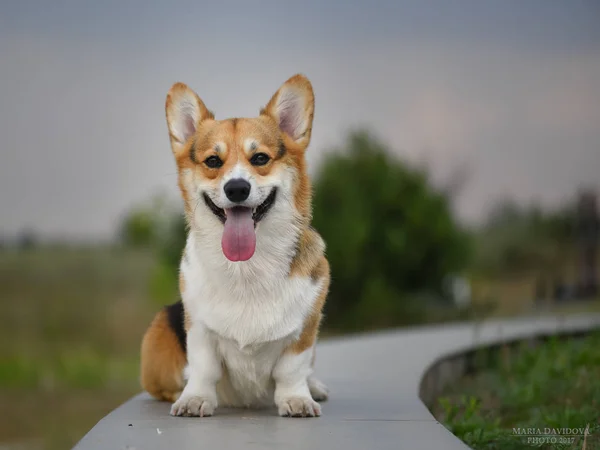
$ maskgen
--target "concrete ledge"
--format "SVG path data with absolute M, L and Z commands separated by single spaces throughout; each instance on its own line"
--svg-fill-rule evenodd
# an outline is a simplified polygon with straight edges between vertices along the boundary
M 516 345 L 525 344 L 535 347 L 551 336 L 571 336 L 584 335 L 596 328 L 600 328 L 598 321 L 599 314 L 583 314 L 568 316 L 556 316 L 533 318 L 525 318 L 509 321 L 490 321 L 480 324 L 472 324 L 473 337 L 472 342 L 440 356 L 432 362 L 424 372 L 419 389 L 419 397 L 430 407 L 444 388 L 454 381 L 466 374 L 472 372 L 485 365 L 494 355 L 503 350 L 511 351 Z
M 315 419 L 291 419 L 278 417 L 274 408 L 262 411 L 219 409 L 216 416 L 209 418 L 176 418 L 168 416 L 170 404 L 155 401 L 145 394 L 138 395 L 115 410 L 99 422 L 76 446 L 76 450 L 112 449 L 116 450 L 195 449 L 206 447 L 220 449 L 319 449 L 423 449 L 467 450 L 467 446 L 437 422 L 423 402 L 430 403 L 445 385 L 469 369 L 471 355 L 475 349 L 530 339 L 537 339 L 552 335 L 584 333 L 600 326 L 600 313 L 560 317 L 525 318 L 416 328 L 329 340 L 320 344 L 317 354 L 316 373 L 331 388 L 331 399 L 323 405 L 323 416 Z

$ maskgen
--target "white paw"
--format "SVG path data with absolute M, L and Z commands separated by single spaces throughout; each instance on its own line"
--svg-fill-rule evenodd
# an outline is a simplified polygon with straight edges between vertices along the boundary
M 312 397 L 314 401 L 320 402 L 328 400 L 329 390 L 326 385 L 316 378 L 310 377 L 308 380 L 308 386 Z
M 215 404 L 206 398 L 198 396 L 182 396 L 172 405 L 170 414 L 174 416 L 192 416 L 207 417 L 212 416 L 215 408 Z
M 313 417 L 321 415 L 321 406 L 309 397 L 291 397 L 281 401 L 278 405 L 278 411 L 280 416 L 287 417 Z

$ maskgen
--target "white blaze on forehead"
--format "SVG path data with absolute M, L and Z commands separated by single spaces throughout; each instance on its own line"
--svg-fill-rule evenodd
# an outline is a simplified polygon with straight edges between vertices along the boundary
M 258 143 L 256 139 L 252 138 L 246 138 L 243 145 L 244 151 L 248 152 L 256 150 L 258 147 Z
M 224 179 L 226 181 L 232 179 L 236 179 L 241 178 L 247 180 L 251 179 L 250 178 L 250 174 L 247 169 L 244 165 L 238 162 L 225 176 Z

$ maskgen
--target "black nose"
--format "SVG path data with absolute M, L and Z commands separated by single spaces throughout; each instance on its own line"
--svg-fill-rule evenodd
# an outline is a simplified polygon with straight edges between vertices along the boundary
M 245 201 L 248 197 L 250 193 L 251 186 L 246 180 L 242 179 L 231 179 L 225 184 L 224 189 L 226 195 L 229 200 L 233 202 L 238 203 Z

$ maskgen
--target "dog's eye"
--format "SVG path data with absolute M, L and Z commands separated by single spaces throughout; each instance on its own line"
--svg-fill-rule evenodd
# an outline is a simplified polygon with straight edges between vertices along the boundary
M 266 164 L 269 162 L 270 158 L 267 154 L 263 153 L 256 153 L 258 154 L 254 154 L 250 160 L 251 164 L 257 166 L 261 166 Z
M 204 162 L 208 168 L 219 168 L 223 165 L 223 161 L 217 156 L 213 155 L 207 158 Z

